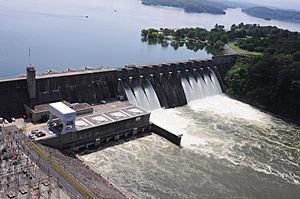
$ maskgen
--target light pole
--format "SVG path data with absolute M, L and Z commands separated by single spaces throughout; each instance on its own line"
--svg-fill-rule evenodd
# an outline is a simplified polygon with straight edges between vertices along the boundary
M 1 129 L 3 135 L 4 133 L 4 118 L 0 118 L 0 122 L 2 123 L 2 131 Z

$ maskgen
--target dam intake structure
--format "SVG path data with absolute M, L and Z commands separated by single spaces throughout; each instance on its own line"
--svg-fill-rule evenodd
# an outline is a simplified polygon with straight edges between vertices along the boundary
M 164 64 L 159 66 L 129 67 L 121 71 L 118 80 L 118 89 L 121 93 L 123 90 L 129 102 L 137 106 L 146 110 L 151 111 L 161 108 L 172 108 L 185 105 L 193 101 L 210 96 L 222 93 L 221 78 L 219 74 L 218 68 L 206 62 L 191 61 L 185 64 Z

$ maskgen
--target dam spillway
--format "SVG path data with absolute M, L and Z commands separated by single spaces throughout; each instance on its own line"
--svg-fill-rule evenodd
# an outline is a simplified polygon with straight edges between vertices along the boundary
M 222 81 L 220 76 L 218 77 L 219 72 L 217 67 L 210 65 L 201 65 L 201 62 L 194 61 L 185 65 L 179 64 L 165 64 L 160 66 L 144 67 L 130 67 L 122 70 L 119 76 L 118 82 L 119 90 L 123 90 L 130 103 L 150 111 L 160 108 L 172 108 L 185 105 L 193 101 L 210 96 L 222 93 L 222 88 L 220 82 Z
M 182 106 L 197 100 L 222 93 L 222 87 L 220 83 L 222 80 L 217 67 L 213 66 L 211 62 L 207 62 L 191 61 L 189 63 L 183 64 L 164 64 L 160 66 L 153 66 L 129 67 L 124 69 L 119 73 L 118 84 L 118 90 L 125 95 L 131 104 L 151 112 L 150 122 L 151 122 L 150 130 L 169 140 L 176 145 L 181 146 L 181 141 L 183 134 L 180 130 L 169 127 L 160 122 L 161 118 L 157 114 L 157 109 L 167 109 Z

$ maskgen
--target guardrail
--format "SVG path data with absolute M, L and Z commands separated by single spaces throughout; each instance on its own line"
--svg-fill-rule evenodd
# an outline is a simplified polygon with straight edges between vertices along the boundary
M 82 194 L 86 199 L 96 199 L 96 197 L 94 196 L 84 187 L 76 180 L 69 174 L 65 171 L 56 163 L 47 156 L 36 144 L 30 141 L 31 142 L 29 142 L 31 146 L 36 152 L 38 154 L 51 165 L 52 168 L 59 174 L 70 184 L 74 186 L 76 190 Z

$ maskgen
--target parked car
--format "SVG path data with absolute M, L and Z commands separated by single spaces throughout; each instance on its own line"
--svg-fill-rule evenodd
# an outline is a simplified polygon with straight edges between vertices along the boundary
M 7 119 L 4 119 L 4 123 L 7 124 L 9 123 Z
M 35 135 L 31 134 L 27 137 L 32 140 L 35 138 Z
M 54 122 L 50 123 L 49 122 L 49 127 L 54 127 L 58 125 Z
M 41 132 L 42 131 L 36 131 L 35 134 L 36 137 L 38 137 Z
M 10 124 L 11 123 L 13 122 L 12 119 L 12 118 L 7 118 L 7 120 Z
M 40 137 L 42 137 L 46 135 L 44 132 L 40 131 L 39 131 L 35 133 L 35 136 L 39 138 Z
M 13 123 L 14 121 L 15 123 L 16 119 L 12 117 L 11 119 Z
M 36 130 L 33 130 L 32 129 L 31 134 L 34 135 L 40 130 L 34 129 Z
M 105 104 L 108 103 L 104 100 L 100 100 L 100 104 Z

